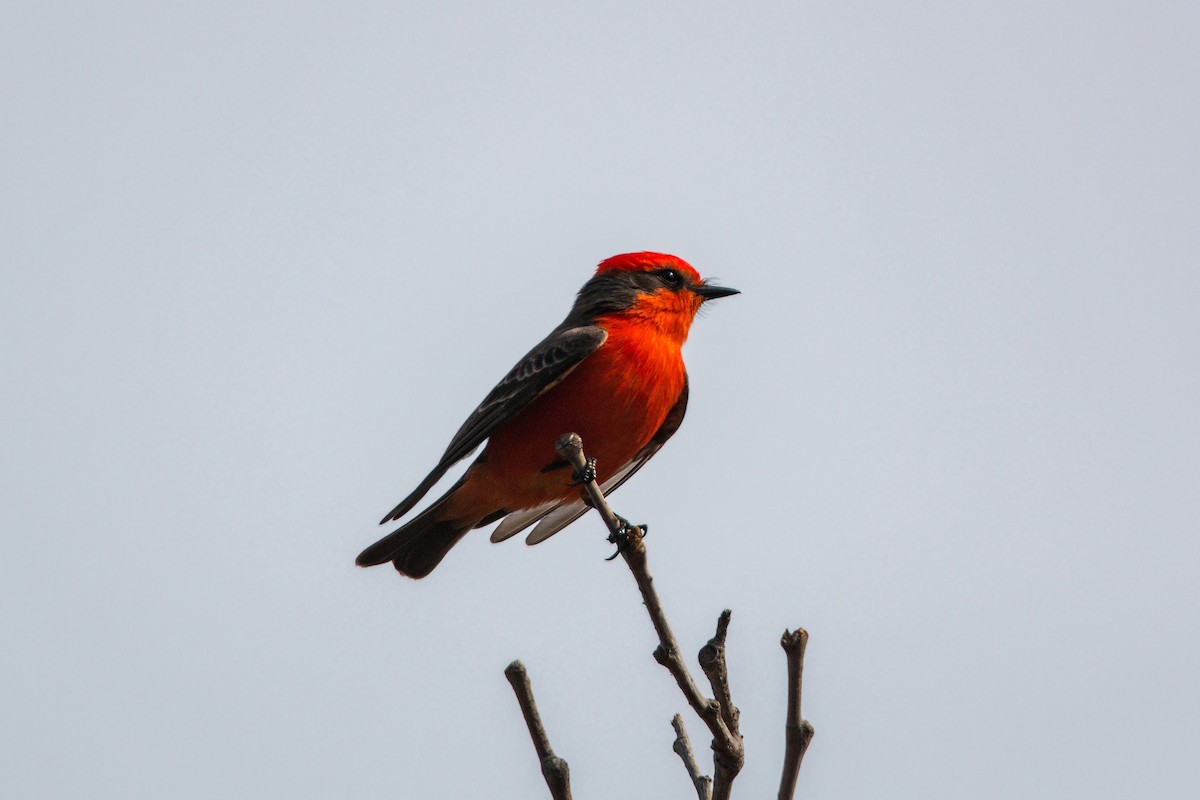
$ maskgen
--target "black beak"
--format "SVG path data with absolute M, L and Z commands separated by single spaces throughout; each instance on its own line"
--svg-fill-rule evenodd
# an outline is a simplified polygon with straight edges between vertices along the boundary
M 692 291 L 701 298 L 703 302 L 734 295 L 740 294 L 740 290 L 707 284 L 701 284 L 692 287 Z

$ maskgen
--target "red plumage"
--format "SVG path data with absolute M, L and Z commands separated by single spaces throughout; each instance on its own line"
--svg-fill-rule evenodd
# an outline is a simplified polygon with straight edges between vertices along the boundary
M 577 432 L 596 461 L 597 479 L 610 492 L 646 462 L 678 428 L 686 408 L 687 378 L 681 351 L 694 316 L 703 302 L 737 292 L 705 283 L 687 262 L 665 253 L 641 252 L 615 256 L 600 263 L 593 278 L 583 287 L 568 318 L 517 364 L 460 428 L 440 462 L 418 488 L 382 521 L 402 518 L 453 464 L 487 439 L 487 445 L 459 481 L 427 510 L 359 555 L 358 564 L 368 566 L 391 561 L 401 573 L 417 578 L 426 576 L 470 529 L 503 519 L 492 539 L 504 539 L 541 520 L 528 539 L 535 544 L 568 524 L 585 511 L 578 489 L 570 486 L 572 471 L 553 449 L 559 434 Z

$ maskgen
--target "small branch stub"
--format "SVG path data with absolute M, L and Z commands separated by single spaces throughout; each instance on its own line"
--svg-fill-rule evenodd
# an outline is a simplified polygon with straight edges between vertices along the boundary
M 716 701 L 720 706 L 721 718 L 733 736 L 740 736 L 739 727 L 740 711 L 733 705 L 728 680 L 728 672 L 725 654 L 725 641 L 731 617 L 731 610 L 725 609 L 719 617 L 715 636 L 699 651 L 698 660 L 713 690 Z
M 569 769 L 567 762 L 554 754 L 537 708 L 529 678 L 525 668 L 521 661 L 515 660 L 504 671 L 506 677 L 512 686 L 515 693 L 540 762 L 541 770 L 553 800 L 571 800 Z
M 801 763 L 814 735 L 814 727 L 801 717 L 801 703 L 804 657 L 809 634 L 801 627 L 794 631 L 785 631 L 781 639 L 781 645 L 786 654 L 788 669 L 788 698 L 785 727 L 785 754 L 778 799 L 783 800 L 793 800 Z
M 696 760 L 681 716 L 677 713 L 672 720 L 672 725 L 676 733 L 676 738 L 673 744 L 673 750 L 681 758 L 698 795 L 698 800 L 711 800 L 712 788 L 712 778 L 702 774 Z

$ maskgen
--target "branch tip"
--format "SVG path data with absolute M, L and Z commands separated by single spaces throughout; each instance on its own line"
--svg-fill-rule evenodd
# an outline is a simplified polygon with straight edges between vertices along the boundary
M 553 800 L 571 800 L 568 763 L 554 753 L 538 711 L 527 671 L 521 660 L 514 660 L 505 668 L 504 673 L 514 690 L 540 763 L 542 773 Z
M 799 627 L 793 631 L 785 630 L 781 638 L 781 646 L 786 653 L 788 673 L 788 696 L 785 726 L 785 754 L 778 800 L 791 800 L 794 796 L 799 771 L 805 754 L 815 733 L 812 725 L 802 719 L 801 708 L 804 656 L 809 636 L 805 629 Z
M 676 733 L 676 738 L 673 744 L 672 749 L 682 760 L 698 796 L 698 800 L 710 800 L 712 791 L 712 778 L 702 774 L 696 760 L 681 716 L 677 713 L 672 720 L 672 726 Z

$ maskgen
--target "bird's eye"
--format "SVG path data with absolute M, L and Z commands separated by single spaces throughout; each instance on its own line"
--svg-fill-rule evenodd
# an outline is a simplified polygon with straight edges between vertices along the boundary
M 679 272 L 673 269 L 661 269 L 658 273 L 663 283 L 672 288 L 677 288 L 683 285 L 683 277 Z

